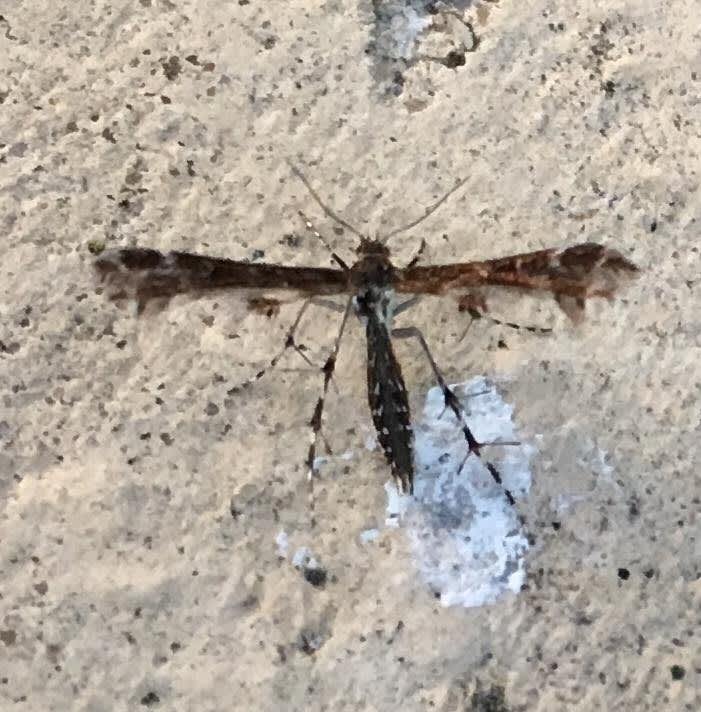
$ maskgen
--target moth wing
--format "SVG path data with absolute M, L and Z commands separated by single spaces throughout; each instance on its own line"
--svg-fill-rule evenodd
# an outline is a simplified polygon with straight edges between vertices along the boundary
M 265 290 L 284 290 L 297 292 L 300 296 L 331 295 L 347 292 L 347 277 L 341 269 L 286 266 L 262 263 L 252 263 L 185 252 L 161 252 L 155 249 L 134 247 L 107 250 L 96 258 L 94 265 L 99 277 L 107 286 L 108 296 L 113 299 L 130 298 L 136 299 L 140 313 L 153 300 L 164 302 L 178 294 L 189 294 L 199 296 L 219 290 L 244 290 L 258 295 Z

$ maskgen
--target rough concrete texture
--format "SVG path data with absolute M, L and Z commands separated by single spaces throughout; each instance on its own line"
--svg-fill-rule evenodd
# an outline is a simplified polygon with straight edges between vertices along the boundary
M 0 315 L 0 483 L 0 707 L 10 710 L 510 710 L 698 710 L 701 698 L 699 518 L 700 339 L 699 278 L 699 155 L 701 151 L 701 9 L 698 0 L 444 3 L 167 0 L 5 3 L 0 21 Z M 304 468 L 309 421 L 323 378 L 293 354 L 251 389 L 227 392 L 264 365 L 281 343 L 296 306 L 284 304 L 278 316 L 252 315 L 234 295 L 174 299 L 165 309 L 141 315 L 108 302 L 93 279 L 90 248 L 135 244 L 294 264 L 329 265 L 329 254 L 299 223 L 302 208 L 348 261 L 357 239 L 324 216 L 284 161 L 293 159 L 338 212 L 365 232 L 384 231 L 413 218 L 462 176 L 470 179 L 437 213 L 391 243 L 395 262 L 404 264 L 426 238 L 425 262 L 461 261 L 592 240 L 616 248 L 643 268 L 643 274 L 613 302 L 590 303 L 586 322 L 573 327 L 550 300 L 490 293 L 492 315 L 555 328 L 547 337 L 477 323 L 460 342 L 466 323 L 452 299 L 429 299 L 401 318 L 423 329 L 450 381 L 484 375 L 496 382 L 522 437 L 536 444 L 531 491 L 517 504 L 531 538 L 524 590 L 483 607 L 445 607 L 418 575 L 402 527 L 384 527 L 386 464 L 364 444 L 373 437 L 364 391 L 364 344 L 358 323 L 351 322 L 328 401 L 325 434 L 337 456 L 325 463 L 316 491 L 317 527 L 310 528 Z M 313 364 L 324 363 L 339 316 L 317 309 L 305 320 L 300 337 Z M 413 344 L 397 345 L 415 411 L 433 382 L 429 366 Z M 327 575 L 306 579 L 291 558 L 300 546 L 309 546 Z M 287 557 L 275 539 L 282 530 L 289 538 Z

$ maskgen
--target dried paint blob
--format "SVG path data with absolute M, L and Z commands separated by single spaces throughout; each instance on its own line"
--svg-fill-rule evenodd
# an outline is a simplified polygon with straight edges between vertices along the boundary
M 426 12 L 421 1 L 416 8 L 412 3 L 398 2 L 390 2 L 382 4 L 377 4 L 375 11 L 376 16 L 375 33 L 375 47 L 379 54 L 388 58 L 409 60 L 414 57 L 416 45 L 419 37 L 432 23 L 431 17 Z
M 524 556 L 529 544 L 519 519 L 518 502 L 530 490 L 531 476 L 529 462 L 536 448 L 527 443 L 484 448 L 483 456 L 494 460 L 506 487 L 516 496 L 516 507 L 508 505 L 503 490 L 495 483 L 480 458 L 469 456 L 459 474 L 459 468 L 465 457 L 466 446 L 463 435 L 451 412 L 445 410 L 443 396 L 439 388 L 433 388 L 427 394 L 422 416 L 415 429 L 416 447 L 416 474 L 414 498 L 400 496 L 393 484 L 388 483 L 388 525 L 400 526 L 409 539 L 416 569 L 444 606 L 472 607 L 493 603 L 505 592 L 519 592 L 525 580 Z M 504 402 L 491 382 L 480 377 L 451 387 L 462 402 L 468 423 L 480 442 L 519 441 L 512 419 L 512 407 Z

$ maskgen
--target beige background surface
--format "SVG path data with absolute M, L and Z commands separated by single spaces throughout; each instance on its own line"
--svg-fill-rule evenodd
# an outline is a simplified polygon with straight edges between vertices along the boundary
M 5 3 L 0 24 L 0 216 L 2 227 L 0 355 L 0 708 L 36 710 L 538 710 L 695 710 L 700 702 L 699 426 L 699 163 L 701 110 L 700 7 L 696 0 L 452 3 L 455 13 L 404 15 L 424 33 L 407 40 L 397 2 L 47 1 Z M 362 335 L 355 321 L 345 344 L 327 411 L 326 434 L 337 452 L 352 451 L 352 460 L 327 464 L 317 494 L 318 529 L 311 533 L 304 480 L 308 424 L 322 379 L 293 358 L 251 390 L 230 397 L 226 392 L 261 366 L 280 343 L 295 307 L 285 307 L 275 320 L 249 314 L 233 296 L 174 300 L 165 311 L 138 319 L 98 294 L 90 267 L 89 242 L 206 251 L 231 257 L 327 265 L 328 254 L 302 231 L 296 210 L 308 211 L 346 259 L 352 258 L 353 237 L 333 229 L 283 162 L 294 159 L 337 211 L 366 231 L 387 229 L 413 217 L 462 176 L 470 180 L 437 214 L 392 245 L 395 260 L 404 264 L 425 237 L 428 262 L 464 260 L 594 240 L 617 248 L 644 268 L 644 275 L 612 304 L 591 304 L 586 324 L 574 329 L 547 300 L 492 299 L 493 314 L 555 327 L 546 339 L 478 324 L 461 343 L 465 323 L 450 300 L 429 300 L 411 313 L 452 381 L 483 373 L 497 381 L 523 435 L 537 443 L 533 489 L 520 507 L 534 541 L 528 556 L 528 590 L 482 609 L 443 608 L 417 577 L 400 531 L 383 529 L 376 543 L 362 544 L 359 534 L 384 521 L 386 466 L 363 442 L 372 434 L 365 401 Z M 276 550 L 275 535 L 283 527 L 294 545 L 311 542 L 330 574 L 324 589 L 313 588 Z M 319 311 L 302 328 L 310 359 L 322 363 L 338 318 Z M 398 347 L 415 406 L 432 384 L 430 369 L 412 345 Z

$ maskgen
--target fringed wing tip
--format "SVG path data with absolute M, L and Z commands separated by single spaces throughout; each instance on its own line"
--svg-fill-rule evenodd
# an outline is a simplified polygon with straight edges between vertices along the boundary
M 584 317 L 587 299 L 593 297 L 603 297 L 611 300 L 616 292 L 629 280 L 636 276 L 640 269 L 618 251 L 595 243 L 584 243 L 563 250 L 557 257 L 558 265 L 558 277 L 580 282 L 582 286 L 580 294 L 564 293 L 556 293 L 556 301 L 565 314 L 576 324 L 580 323 Z
M 167 302 L 168 298 L 178 291 L 176 284 L 178 280 L 168 269 L 168 256 L 156 250 L 148 248 L 114 248 L 103 251 L 94 261 L 93 266 L 100 281 L 106 285 L 105 294 L 112 301 L 134 299 L 137 303 L 137 314 L 142 314 L 150 301 L 162 299 Z

